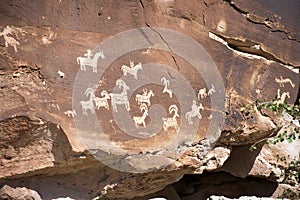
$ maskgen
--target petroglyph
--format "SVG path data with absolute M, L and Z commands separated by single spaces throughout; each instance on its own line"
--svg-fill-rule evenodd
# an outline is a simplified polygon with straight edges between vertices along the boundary
M 72 110 L 68 110 L 65 112 L 63 113 L 66 115 L 69 117 L 70 117 L 74 118 L 77 114 L 76 115 L 76 110 L 74 109 Z
M 210 89 L 208 90 L 207 95 L 209 96 L 213 94 L 213 93 L 217 93 L 216 92 L 214 85 L 212 84 Z
M 294 89 L 295 85 L 291 80 L 292 79 L 287 78 L 283 78 L 281 75 L 280 78 L 275 78 L 275 82 L 279 83 L 280 87 L 284 87 L 285 82 L 286 83 L 288 83 L 292 86 L 290 87 L 293 87 Z
M 135 78 L 137 81 L 138 77 L 137 74 L 139 70 L 142 70 L 142 65 L 143 64 L 139 63 L 138 64 L 134 66 L 134 62 L 132 61 L 130 61 L 130 66 L 122 65 L 121 68 L 122 71 L 124 76 L 127 76 L 127 74 L 130 74 L 134 76 L 134 80 Z
M 166 118 L 162 118 L 163 122 L 163 128 L 165 132 L 168 128 L 172 127 L 176 129 L 175 130 L 178 132 L 180 129 L 178 125 L 177 120 L 176 118 L 181 116 L 178 115 L 178 109 L 176 105 L 171 105 L 169 108 L 169 112 L 170 114 L 174 113 L 173 116 L 174 117 Z
M 207 95 L 206 88 L 203 88 L 199 90 L 198 94 L 198 98 L 199 100 L 202 99 L 206 98 L 208 94 Z
M 83 55 L 88 57 L 77 57 L 77 64 L 80 64 L 80 68 L 82 71 L 86 71 L 86 66 L 91 66 L 93 68 L 93 72 L 96 73 L 97 73 L 97 65 L 98 59 L 99 57 L 103 59 L 105 58 L 103 51 L 103 50 L 96 53 L 95 54 L 93 58 L 91 58 L 92 55 L 91 50 L 88 49 L 86 54 Z
M 282 104 L 284 104 L 286 100 L 287 97 L 290 98 L 290 93 L 288 92 L 283 92 L 280 96 L 280 89 L 278 89 L 277 92 L 277 99 L 278 100 L 274 101 L 277 105 Z
M 193 100 L 192 106 L 191 107 L 191 111 L 187 112 L 185 116 L 188 121 L 189 124 L 193 124 L 192 118 L 197 116 L 200 120 L 202 117 L 201 113 L 200 115 L 200 110 L 203 110 L 204 108 L 202 104 L 201 105 L 201 102 L 199 106 L 197 106 L 196 100 Z
M 109 110 L 108 98 L 109 100 L 110 98 L 110 97 L 107 91 L 103 90 L 101 93 L 101 96 L 103 97 L 94 97 L 94 99 L 93 99 L 95 103 L 96 107 L 96 109 L 100 109 L 100 107 L 103 107 Z
M 162 82 L 164 86 L 163 93 L 168 93 L 170 98 L 172 98 L 172 90 L 168 88 L 170 85 L 170 81 L 168 80 L 164 77 L 161 78 L 161 82 Z
M 127 90 L 129 90 L 130 89 L 124 81 L 120 79 L 118 79 L 115 84 L 124 90 L 120 93 L 110 93 L 109 96 L 111 97 L 111 101 L 112 107 L 115 112 L 119 112 L 117 110 L 117 105 L 121 105 L 124 104 L 126 108 L 127 112 L 128 111 L 130 110 L 129 99 L 128 101 Z
M 91 113 L 95 113 L 93 99 L 95 98 L 94 89 L 90 87 L 88 88 L 87 88 L 84 94 L 88 97 L 89 97 L 89 100 L 87 101 L 80 101 L 80 103 L 82 107 L 82 111 L 84 115 L 88 115 L 87 111 L 90 110 Z
M 134 121 L 136 127 L 137 127 L 138 129 L 139 125 L 143 125 L 145 128 L 146 126 L 145 120 L 148 115 L 148 108 L 146 104 L 142 103 L 140 106 L 140 111 L 143 112 L 142 116 L 140 117 L 136 117 L 138 116 L 133 117 L 133 121 Z
M 141 94 L 137 94 L 135 100 L 136 100 L 138 104 L 145 103 L 149 104 L 147 105 L 150 106 L 151 104 L 150 99 L 153 95 L 154 97 L 154 94 L 152 90 L 151 89 L 148 93 L 147 89 L 143 89 L 143 92 L 145 93 Z

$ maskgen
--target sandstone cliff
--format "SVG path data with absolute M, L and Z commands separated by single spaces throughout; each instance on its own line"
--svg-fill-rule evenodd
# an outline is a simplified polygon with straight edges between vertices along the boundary
M 289 160 L 299 160 L 300 142 L 265 145 L 259 144 L 255 152 L 248 149 L 254 143 L 270 136 L 276 131 L 277 121 L 269 114 L 259 112 L 249 113 L 240 112 L 242 107 L 259 99 L 272 99 L 279 93 L 288 103 L 293 104 L 299 99 L 300 29 L 298 18 L 300 5 L 296 0 L 282 1 L 211 0 L 197 1 L 170 0 L 82 1 L 78 0 L 14 1 L 5 0 L 0 3 L 0 186 L 23 187 L 36 191 L 42 199 L 69 197 L 75 199 L 145 199 L 162 195 L 170 199 L 204 199 L 212 195 L 223 195 L 231 198 L 246 195 L 278 197 L 288 190 L 295 195 L 299 193 L 297 182 L 284 182 L 286 163 L 279 158 L 285 157 Z M 119 99 L 114 99 L 115 94 L 121 95 Z

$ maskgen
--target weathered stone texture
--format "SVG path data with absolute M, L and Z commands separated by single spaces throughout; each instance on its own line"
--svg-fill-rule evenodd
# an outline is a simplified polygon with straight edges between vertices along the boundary
M 300 34 L 298 17 L 300 8 L 298 1 L 284 1 L 208 0 L 199 1 L 167 0 L 86 1 L 82 0 L 20 1 L 2 0 L 0 6 L 0 63 L 0 186 L 9 191 L 17 190 L 4 185 L 30 188 L 38 192 L 43 200 L 68 196 L 75 199 L 92 199 L 99 195 L 101 199 L 128 199 L 154 193 L 177 181 L 185 174 L 200 174 L 206 171 L 225 171 L 237 177 L 263 177 L 274 182 L 281 182 L 285 165 L 276 160 L 276 156 L 298 155 L 294 158 L 299 160 L 298 140 L 293 145 L 265 146 L 253 152 L 249 152 L 249 146 L 257 141 L 268 137 L 275 131 L 276 119 L 269 113 L 254 112 L 250 113 L 241 112 L 241 107 L 251 103 L 258 99 L 273 99 L 279 88 L 281 92 L 289 92 L 288 103 L 294 104 L 299 99 Z M 72 117 L 68 117 L 65 112 L 72 109 L 72 99 L 73 87 L 79 67 L 75 59 L 83 55 L 87 49 L 93 49 L 103 41 L 123 31 L 143 27 L 160 27 L 175 30 L 190 37 L 202 45 L 216 65 L 223 79 L 215 81 L 224 83 L 226 96 L 224 100 L 225 108 L 225 123 L 216 147 L 204 155 L 201 141 L 205 136 L 200 130 L 193 144 L 184 144 L 178 149 L 184 153 L 170 165 L 151 173 L 137 174 L 116 171 L 100 163 L 89 153 L 77 134 L 76 127 Z M 164 64 L 184 75 L 190 82 L 192 87 L 198 90 L 205 84 L 185 59 L 166 51 L 144 49 L 126 54 L 116 60 L 106 73 L 107 85 L 111 86 L 122 73 L 115 69 L 133 58 L 144 64 L 150 62 Z M 192 192 L 186 192 L 184 199 L 207 198 L 207 194 L 232 195 L 219 192 L 230 188 L 239 195 L 239 188 L 251 188 L 252 181 L 235 186 L 222 186 L 217 188 L 215 193 L 210 193 L 211 185 L 201 189 L 195 186 Z M 122 144 L 132 151 L 134 144 L 140 148 L 148 143 L 139 143 L 134 140 Z M 272 196 L 278 185 L 268 182 L 268 195 Z M 293 84 L 287 83 L 280 85 L 275 80 L 281 77 L 290 79 Z M 149 144 L 154 150 L 161 141 L 149 140 Z M 115 135 L 110 138 L 115 141 L 126 138 L 124 135 Z M 208 120 L 201 125 L 202 131 L 207 129 Z M 209 116 L 208 110 L 203 116 L 203 120 Z M 134 107 L 133 112 L 139 112 L 139 107 Z M 167 104 L 169 100 L 161 100 L 162 104 Z M 145 155 L 154 152 L 137 152 Z M 209 100 L 203 100 L 209 106 Z M 97 96 L 102 91 L 96 90 Z

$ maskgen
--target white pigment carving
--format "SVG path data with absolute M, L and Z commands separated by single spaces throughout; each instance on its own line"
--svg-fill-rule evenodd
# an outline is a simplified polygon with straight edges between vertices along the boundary
M 206 98 L 208 94 L 206 92 L 206 88 L 203 88 L 199 90 L 198 94 L 198 98 L 200 101 L 200 97 L 202 99 Z
M 101 93 L 101 96 L 103 97 L 94 97 L 94 99 L 93 99 L 95 103 L 96 107 L 96 109 L 100 109 L 100 107 L 103 107 L 109 110 L 108 98 L 109 100 L 110 98 L 110 97 L 107 91 L 103 90 Z
M 216 92 L 214 85 L 212 84 L 210 89 L 208 90 L 207 95 L 209 96 L 213 94 L 213 93 L 217 93 Z
M 164 86 L 163 93 L 168 93 L 170 98 L 172 98 L 172 90 L 167 87 L 170 85 L 170 81 L 168 80 L 164 77 L 162 77 L 161 79 L 161 83 L 162 82 Z
M 180 128 L 179 127 L 177 121 L 177 119 L 175 118 L 179 117 L 178 113 L 178 109 L 176 105 L 171 105 L 169 108 L 169 112 L 170 114 L 174 113 L 173 116 L 174 117 L 168 118 L 162 118 L 163 122 L 163 128 L 165 132 L 169 127 L 173 127 L 178 132 Z
M 277 99 L 278 100 L 274 101 L 277 105 L 282 104 L 284 104 L 287 97 L 290 98 L 290 93 L 288 92 L 283 92 L 280 96 L 280 89 L 278 89 L 277 92 Z
M 143 115 L 140 117 L 136 117 L 138 116 L 133 117 L 134 122 L 136 127 L 137 127 L 138 129 L 139 125 L 143 125 L 145 128 L 146 126 L 145 120 L 148 115 L 148 108 L 146 104 L 144 103 L 143 102 L 140 106 L 140 109 L 142 113 L 143 111 Z
M 141 94 L 137 94 L 135 99 L 139 105 L 140 104 L 143 103 L 147 103 L 149 107 L 151 104 L 150 99 L 153 95 L 154 97 L 154 94 L 152 90 L 151 89 L 148 93 L 147 90 L 148 89 L 143 89 L 143 92 L 145 93 Z
M 279 82 L 280 87 L 284 87 L 285 82 L 286 83 L 290 83 L 290 84 L 294 89 L 295 85 L 291 80 L 292 79 L 287 78 L 283 78 L 281 75 L 280 78 L 275 78 L 275 80 L 278 84 Z
M 83 55 L 88 57 L 77 57 L 77 64 L 80 64 L 80 68 L 82 71 L 86 71 L 86 66 L 91 66 L 93 68 L 93 72 L 96 73 L 97 73 L 97 62 L 99 57 L 101 57 L 103 60 L 105 57 L 103 53 L 103 50 L 96 53 L 93 58 L 91 58 L 92 54 L 91 55 L 91 50 L 88 49 L 86 54 Z
M 135 77 L 133 78 L 137 80 L 138 78 L 137 74 L 138 70 L 142 70 L 142 65 L 143 64 L 139 63 L 138 64 L 134 66 L 134 62 L 130 61 L 130 65 L 129 67 L 125 65 L 122 65 L 121 68 L 122 71 L 124 76 L 127 76 L 127 74 L 130 74 L 134 76 Z
M 95 113 L 93 101 L 94 97 L 95 99 L 94 89 L 90 87 L 86 89 L 85 94 L 88 98 L 89 95 L 89 100 L 87 101 L 80 101 L 80 103 L 82 107 L 82 111 L 84 115 L 88 115 L 87 112 L 87 110 L 90 110 L 91 113 Z
M 201 113 L 200 115 L 200 110 L 203 110 L 204 108 L 202 104 L 201 105 L 201 102 L 199 106 L 197 106 L 196 100 L 193 100 L 192 106 L 191 107 L 191 111 L 187 112 L 185 116 L 188 121 L 189 124 L 193 124 L 192 118 L 197 116 L 200 120 L 202 117 Z
M 127 111 L 131 110 L 130 109 L 129 101 L 127 95 L 127 90 L 129 90 L 130 89 L 124 81 L 120 79 L 119 78 L 116 82 L 116 85 L 120 87 L 118 88 L 123 88 L 123 91 L 120 93 L 110 93 L 109 96 L 111 97 L 111 101 L 112 107 L 115 112 L 119 112 L 117 110 L 117 105 L 121 105 L 124 104 Z
M 77 114 L 76 115 L 76 110 L 74 109 L 72 110 L 68 110 L 65 112 L 63 113 L 66 115 L 69 117 L 70 117 L 74 118 Z

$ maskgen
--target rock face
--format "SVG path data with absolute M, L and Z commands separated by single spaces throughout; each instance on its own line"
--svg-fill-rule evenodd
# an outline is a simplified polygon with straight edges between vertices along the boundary
M 297 180 L 286 182 L 285 171 L 288 166 L 277 158 L 288 157 L 292 160 L 299 160 L 299 143 L 261 146 L 255 151 L 249 151 L 250 145 L 268 137 L 276 131 L 277 121 L 271 113 L 251 112 L 241 112 L 242 107 L 259 99 L 272 99 L 277 95 L 292 105 L 299 99 L 300 34 L 298 18 L 299 1 L 274 2 L 237 0 L 227 1 L 216 0 L 198 1 L 164 0 L 88 1 L 57 0 L 28 2 L 4 0 L 0 2 L 0 181 L 1 191 L 16 191 L 12 187 L 26 187 L 37 191 L 42 199 L 56 199 L 66 197 L 74 199 L 111 199 L 154 198 L 156 194 L 162 194 L 169 199 L 192 199 L 196 197 L 207 198 L 213 194 L 226 196 L 226 184 L 212 192 L 208 186 L 202 190 L 195 184 L 190 191 L 182 192 L 176 185 L 165 187 L 178 181 L 186 174 L 216 173 L 217 179 L 224 176 L 217 173 L 227 172 L 234 176 L 233 181 L 251 177 L 264 177 L 268 182 L 268 193 L 250 194 L 277 197 L 286 189 L 297 195 Z M 237 195 L 249 195 L 239 193 L 239 186 L 234 186 Z M 250 187 L 243 183 L 240 188 Z
M 27 200 L 31 199 L 36 200 L 41 200 L 41 198 L 37 192 L 26 188 L 15 188 L 15 189 L 10 187 L 6 185 L 2 187 L 0 191 L 0 198 L 3 199 L 12 200 L 14 199 Z

